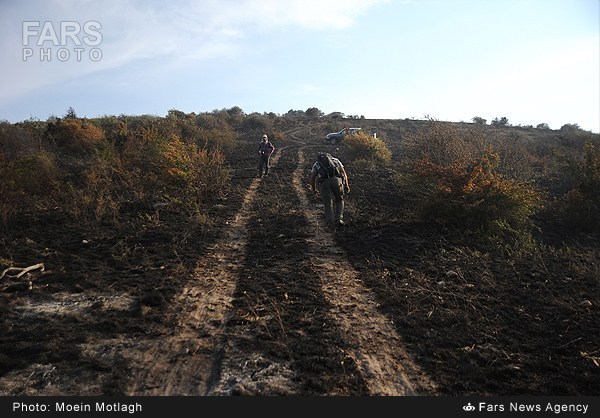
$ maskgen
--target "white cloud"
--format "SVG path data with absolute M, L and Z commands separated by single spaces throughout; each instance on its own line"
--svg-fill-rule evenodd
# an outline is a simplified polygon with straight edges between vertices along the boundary
M 137 60 L 159 57 L 166 57 L 165 62 L 172 66 L 188 61 L 230 56 L 239 52 L 239 42 L 250 32 L 267 31 L 286 26 L 294 26 L 314 30 L 342 29 L 351 25 L 358 17 L 372 6 L 386 0 L 254 0 L 224 1 L 208 0 L 202 1 L 182 0 L 167 2 L 134 0 L 122 1 L 100 1 L 53 0 L 21 2 L 0 6 L 3 24 L 0 28 L 0 65 L 3 75 L 0 84 L 4 102 L 20 97 L 39 88 L 97 72 L 120 67 Z M 27 63 L 23 61 L 22 24 L 24 20 L 52 21 L 57 29 L 62 21 L 75 21 L 81 23 L 92 20 L 101 23 L 102 44 L 98 46 L 102 53 L 102 59 L 96 62 L 88 60 L 59 62 L 55 56 L 57 47 L 52 47 L 52 62 L 40 62 L 37 49 Z

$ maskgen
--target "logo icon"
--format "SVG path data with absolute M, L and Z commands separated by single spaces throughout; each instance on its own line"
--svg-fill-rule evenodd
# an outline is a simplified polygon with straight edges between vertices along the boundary
M 467 405 L 463 406 L 463 410 L 469 412 L 474 411 L 475 409 L 475 407 L 469 402 Z

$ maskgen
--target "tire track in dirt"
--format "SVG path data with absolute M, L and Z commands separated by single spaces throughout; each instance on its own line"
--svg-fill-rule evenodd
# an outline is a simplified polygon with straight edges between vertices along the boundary
M 228 222 L 222 237 L 214 244 L 208 247 L 206 255 L 199 260 L 193 276 L 173 302 L 173 309 L 178 317 L 178 325 L 170 335 L 142 342 L 138 351 L 128 354 L 133 372 L 130 387 L 127 391 L 126 395 L 148 395 L 159 396 L 182 395 L 205 395 L 213 385 L 224 343 L 223 332 L 231 306 L 234 291 L 244 263 L 248 236 L 247 225 L 251 207 L 262 178 L 257 177 L 252 181 L 245 194 L 242 205 L 232 221 Z M 271 161 L 272 167 L 276 165 L 281 151 L 276 152 Z
M 306 188 L 302 181 L 307 176 L 303 173 L 306 162 L 301 148 L 298 152 L 298 166 L 293 177 L 293 185 L 304 209 L 304 213 L 314 232 L 314 237 L 309 243 L 309 248 L 306 254 L 310 260 L 309 266 L 321 280 L 323 292 L 332 307 L 331 314 L 344 332 L 350 347 L 355 347 L 348 355 L 353 359 L 366 382 L 371 395 L 382 395 L 389 396 L 431 394 L 435 391 L 435 385 L 418 367 L 403 348 L 401 340 L 392 322 L 377 310 L 378 304 L 363 284 L 359 275 L 348 261 L 344 251 L 335 244 L 333 234 L 324 228 L 324 220 L 322 205 L 311 205 L 306 195 Z
M 257 295 L 249 295 L 244 289 L 245 285 L 244 281 L 257 281 L 255 274 L 259 261 L 246 251 L 240 255 L 239 262 L 244 265 L 237 272 L 239 281 L 235 289 L 231 288 L 231 293 L 237 300 L 237 307 L 231 306 L 231 310 L 228 314 L 226 319 L 231 321 L 223 331 L 220 356 L 215 361 L 213 373 L 205 392 L 206 396 L 253 395 L 259 394 L 274 395 L 284 395 L 298 393 L 296 374 L 288 359 L 273 356 L 264 351 L 251 349 L 251 340 L 257 336 L 257 328 L 263 326 L 265 307 L 256 308 L 261 312 L 253 312 L 249 316 L 243 315 L 244 319 L 243 323 L 239 323 L 240 310 L 238 305 L 248 305 L 257 301 L 251 299 Z M 244 225 L 246 232 L 246 246 L 252 233 L 249 223 L 260 212 L 248 201 Z M 274 169 L 280 157 L 288 147 L 281 147 L 272 161 L 268 182 L 279 181 L 279 176 Z M 279 264 L 274 274 L 293 274 L 293 266 Z M 304 128 L 300 127 L 286 132 L 288 135 Z M 256 191 L 251 199 L 256 201 Z

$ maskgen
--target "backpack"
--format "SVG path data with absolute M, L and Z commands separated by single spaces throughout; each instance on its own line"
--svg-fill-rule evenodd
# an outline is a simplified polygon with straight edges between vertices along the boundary
M 326 179 L 336 177 L 342 177 L 339 169 L 332 159 L 331 155 L 328 153 L 319 154 L 317 160 L 319 164 L 317 165 L 318 173 L 322 179 Z

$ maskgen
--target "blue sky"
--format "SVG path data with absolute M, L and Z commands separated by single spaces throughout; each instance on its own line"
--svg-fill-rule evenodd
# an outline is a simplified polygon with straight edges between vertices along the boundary
M 164 116 L 170 108 L 195 113 L 239 106 L 246 112 L 274 112 L 282 115 L 289 110 L 316 107 L 327 113 L 335 111 L 372 118 L 432 118 L 451 121 L 470 121 L 475 115 L 489 120 L 506 116 L 512 125 L 548 124 L 555 130 L 567 123 L 577 123 L 584 129 L 600 133 L 600 0 L 172 0 L 167 2 L 150 0 L 0 0 L 0 118 L 12 122 L 63 115 L 71 105 L 80 116 L 127 115 L 150 114 Z

